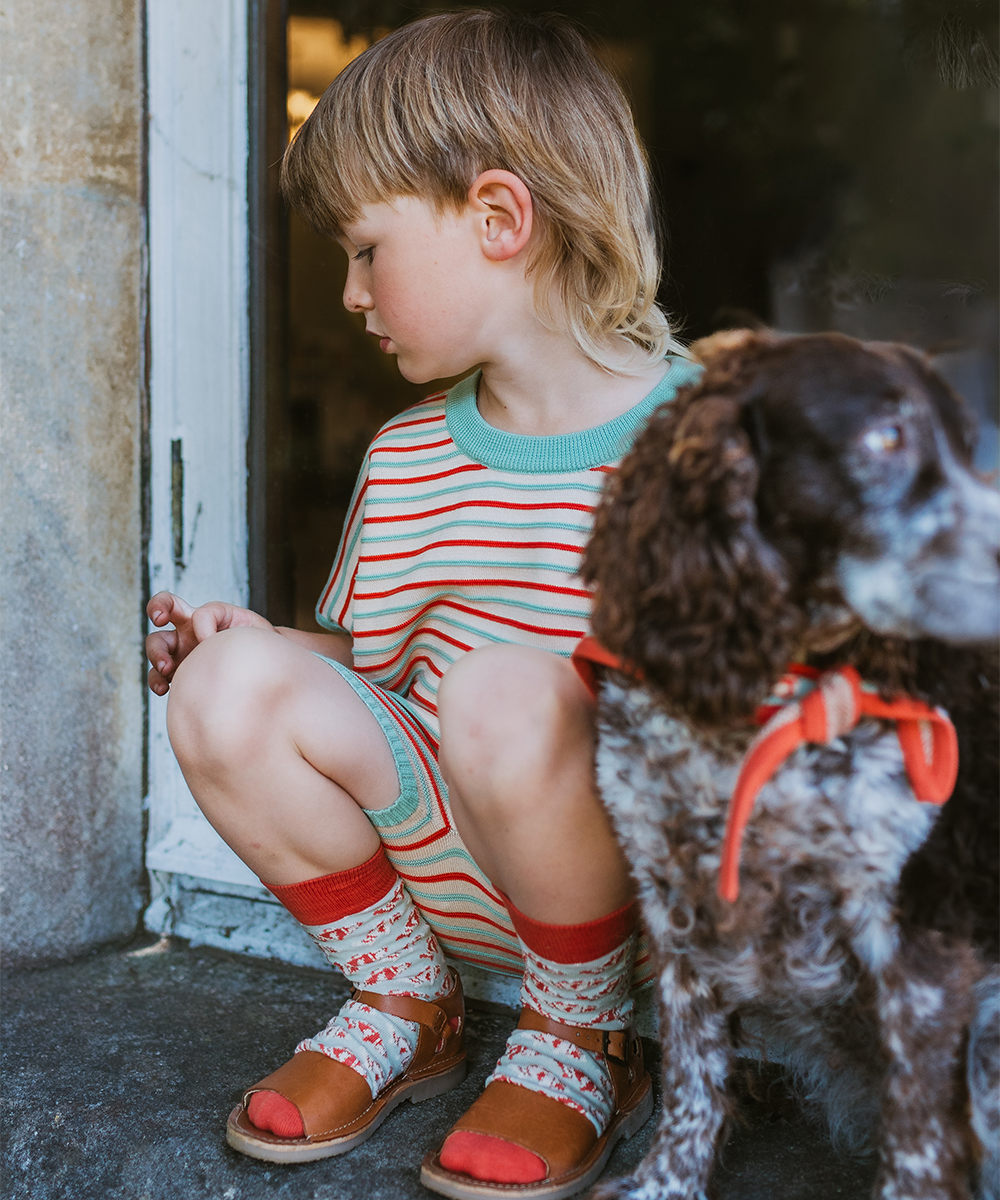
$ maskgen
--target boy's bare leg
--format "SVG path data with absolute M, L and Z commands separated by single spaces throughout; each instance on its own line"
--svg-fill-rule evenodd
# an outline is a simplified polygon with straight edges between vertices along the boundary
M 392 804 L 400 793 L 396 768 L 383 732 L 365 705 L 336 671 L 305 649 L 274 632 L 257 629 L 233 629 L 217 633 L 200 644 L 177 668 L 168 703 L 168 732 L 187 783 L 207 818 L 242 860 L 266 883 L 289 884 L 348 869 L 370 858 L 379 848 L 379 838 L 359 806 L 375 810 Z
M 557 1191 L 582 1188 L 595 1178 L 610 1140 L 645 1120 L 652 1108 L 650 1081 L 628 1048 L 619 1067 L 612 1069 L 597 1031 L 626 1029 L 631 1015 L 630 987 L 636 923 L 632 884 L 609 822 L 597 796 L 593 779 L 594 711 L 590 696 L 567 661 L 536 649 L 497 644 L 465 655 L 445 676 L 438 696 L 442 730 L 441 760 L 457 828 L 479 865 L 505 897 L 526 960 L 521 999 L 525 1010 L 480 1098 L 452 1129 L 437 1156 L 426 1162 L 422 1178 L 428 1186 L 453 1196 L 456 1178 L 469 1177 L 500 1193 L 510 1184 L 543 1185 Z
M 596 792 L 593 775 L 594 709 L 590 696 L 568 661 L 540 650 L 514 645 L 491 645 L 464 656 L 445 675 L 438 696 L 442 731 L 441 762 L 458 831 L 478 864 L 494 884 L 527 916 L 552 924 L 574 924 L 593 920 L 624 906 L 634 894 L 625 861 Z
M 451 998 L 454 987 L 439 945 L 383 853 L 377 833 L 362 810 L 389 807 L 400 794 L 393 754 L 376 719 L 340 674 L 294 641 L 270 629 L 240 627 L 215 633 L 197 645 L 175 670 L 170 686 L 167 729 L 189 786 L 212 825 L 308 931 L 319 948 L 367 1000 L 349 1000 L 318 1034 L 301 1042 L 293 1059 L 260 1083 L 230 1117 L 226 1137 L 239 1151 L 274 1161 L 298 1161 L 306 1135 L 317 1135 L 306 1157 L 338 1154 L 365 1139 L 379 1124 L 379 1095 L 396 1080 L 403 1096 L 415 1088 L 448 1090 L 465 1076 L 460 1031 L 461 996 Z M 450 1005 L 459 1023 L 445 1041 L 439 1069 L 418 1048 L 421 1018 L 396 1013 L 400 1003 L 417 1006 L 437 1001 Z M 371 992 L 393 999 L 380 1003 Z

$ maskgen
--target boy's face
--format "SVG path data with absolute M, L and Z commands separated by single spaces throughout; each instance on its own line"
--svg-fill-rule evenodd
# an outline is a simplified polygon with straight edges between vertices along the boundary
M 471 207 L 439 214 L 432 205 L 416 197 L 401 197 L 390 203 L 371 204 L 337 239 L 350 260 L 343 302 L 349 311 L 365 313 L 367 333 L 377 337 L 383 352 L 396 354 L 400 373 L 411 382 L 422 383 L 463 373 L 490 357 L 489 334 L 493 275 L 480 247 L 480 219 Z

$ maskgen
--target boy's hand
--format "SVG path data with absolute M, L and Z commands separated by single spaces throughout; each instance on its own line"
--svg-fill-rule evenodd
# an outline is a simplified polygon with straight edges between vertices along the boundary
M 147 614 L 153 624 L 159 627 L 171 624 L 175 628 L 149 634 L 145 641 L 146 655 L 152 665 L 148 675 L 148 685 L 154 693 L 161 696 L 166 694 L 177 667 L 198 644 L 219 631 L 240 627 L 254 627 L 273 630 L 274 626 L 264 618 L 246 609 L 222 602 L 210 602 L 194 609 L 180 597 L 168 592 L 159 592 L 147 604 Z

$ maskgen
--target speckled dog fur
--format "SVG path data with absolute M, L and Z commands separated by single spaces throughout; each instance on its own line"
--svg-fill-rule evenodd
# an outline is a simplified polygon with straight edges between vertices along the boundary
M 602 1184 L 601 1199 L 681 1200 L 706 1194 L 714 1156 L 731 1108 L 727 1085 L 735 1054 L 755 1045 L 788 1066 L 806 1099 L 824 1106 L 835 1134 L 855 1145 L 878 1126 L 880 1200 L 951 1200 L 996 1192 L 997 978 L 989 969 L 997 944 L 997 673 L 995 653 L 979 646 L 1000 634 L 1000 498 L 970 470 L 973 431 L 960 402 L 920 357 L 902 347 L 859 343 L 833 334 L 793 338 L 743 331 L 710 339 L 694 349 L 707 368 L 701 383 L 658 414 L 613 478 L 599 512 L 583 575 L 596 587 L 595 634 L 630 667 L 604 673 L 599 706 L 598 784 L 634 873 L 658 969 L 664 1058 L 663 1114 L 652 1148 L 633 1178 Z M 851 662 L 887 695 L 903 690 L 949 708 L 959 734 L 961 765 L 956 793 L 943 810 L 915 801 L 893 724 L 868 718 L 831 745 L 801 747 L 759 794 L 743 843 L 739 898 L 730 905 L 715 893 L 727 808 L 742 756 L 753 735 L 752 712 L 794 659 L 822 666 Z

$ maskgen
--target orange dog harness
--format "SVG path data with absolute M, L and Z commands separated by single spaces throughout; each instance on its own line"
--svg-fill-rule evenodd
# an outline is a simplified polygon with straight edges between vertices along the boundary
M 787 758 L 802 744 L 828 744 L 854 729 L 862 715 L 895 721 L 908 779 L 918 801 L 942 805 L 951 796 L 957 778 L 958 750 L 955 728 L 944 712 L 905 695 L 885 702 L 872 687 L 863 683 L 854 667 L 843 666 L 824 673 L 796 664 L 778 681 L 774 701 L 759 708 L 756 715 L 763 727 L 746 749 L 730 804 L 720 866 L 718 893 L 724 900 L 735 901 L 739 891 L 739 860 L 743 834 L 758 793 Z M 592 694 L 596 696 L 595 664 L 626 670 L 622 663 L 591 637 L 583 639 L 573 651 L 572 663 Z

